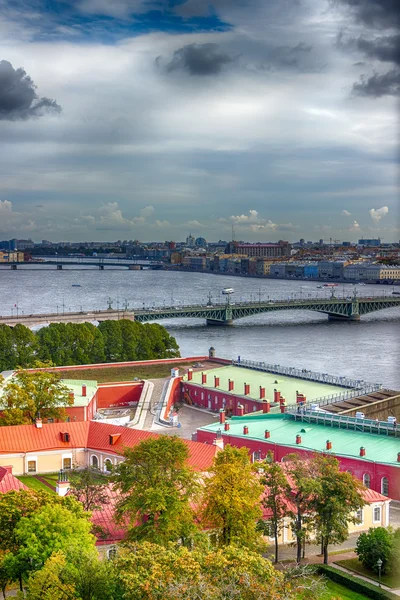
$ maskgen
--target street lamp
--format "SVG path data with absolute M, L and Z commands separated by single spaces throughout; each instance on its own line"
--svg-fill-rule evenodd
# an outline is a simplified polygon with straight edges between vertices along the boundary
M 380 588 L 381 586 L 381 570 L 383 562 L 379 557 L 376 564 L 378 568 L 379 586 Z

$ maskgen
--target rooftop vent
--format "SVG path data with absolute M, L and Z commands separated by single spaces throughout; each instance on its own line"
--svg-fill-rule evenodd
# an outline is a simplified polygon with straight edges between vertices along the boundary
M 67 432 L 60 432 L 60 436 L 62 441 L 65 442 L 70 442 L 70 434 Z

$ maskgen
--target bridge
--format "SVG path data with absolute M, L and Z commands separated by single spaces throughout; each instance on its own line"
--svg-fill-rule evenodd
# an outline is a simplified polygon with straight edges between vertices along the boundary
M 20 267 L 29 268 L 35 268 L 54 269 L 60 271 L 65 267 L 75 267 L 77 271 L 82 267 L 90 266 L 100 270 L 116 268 L 120 269 L 123 268 L 131 270 L 158 270 L 164 267 L 163 263 L 158 261 L 140 261 L 128 259 L 107 259 L 99 258 L 95 259 L 87 258 L 59 258 L 55 257 L 41 261 L 26 261 L 5 263 L 1 263 L 0 268 L 3 269 L 8 268 L 12 270 L 16 270 Z
M 359 320 L 361 316 L 377 311 L 394 307 L 400 307 L 400 297 L 381 296 L 377 297 L 364 297 L 355 295 L 350 298 L 337 298 L 333 296 L 329 298 L 274 300 L 254 302 L 246 302 L 232 303 L 229 298 L 226 303 L 217 303 L 213 304 L 177 306 L 148 309 L 125 309 L 116 310 L 110 307 L 106 310 L 73 312 L 63 312 L 27 315 L 23 314 L 0 316 L 0 323 L 14 326 L 19 323 L 23 324 L 29 327 L 58 322 L 73 322 L 78 323 L 96 321 L 128 319 L 137 321 L 142 323 L 166 319 L 181 318 L 204 318 L 208 325 L 231 325 L 235 320 L 259 314 L 287 310 L 310 310 L 315 312 L 327 314 L 329 318 L 347 321 Z

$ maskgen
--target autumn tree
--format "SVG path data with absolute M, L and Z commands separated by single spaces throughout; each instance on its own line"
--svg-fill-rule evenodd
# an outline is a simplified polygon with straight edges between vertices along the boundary
M 109 485 L 109 481 L 106 475 L 100 472 L 99 470 L 92 467 L 88 467 L 83 469 L 72 469 L 68 474 L 70 485 L 69 494 L 81 503 L 85 511 L 91 511 L 100 508 L 109 502 L 109 497 L 107 491 Z
M 212 529 L 216 533 L 217 544 L 221 546 L 228 546 L 232 544 L 256 547 L 260 540 L 260 532 L 255 527 L 262 514 L 260 505 L 263 488 L 251 465 L 248 454 L 248 450 L 244 447 L 239 449 L 227 444 L 223 451 L 218 452 L 209 471 L 210 477 L 205 478 L 202 501 L 201 520 L 204 527 Z
M 42 568 L 31 575 L 28 582 L 25 596 L 26 600 L 75 600 L 77 597 L 75 585 L 64 580 L 64 574 L 66 570 L 66 558 L 62 550 L 54 553 L 47 559 Z
M 73 400 L 69 395 L 69 390 L 61 381 L 58 373 L 43 371 L 25 371 L 21 370 L 4 386 L 2 398 L 3 410 L 3 415 L 0 421 L 1 425 L 16 425 L 28 423 L 34 423 L 39 416 L 42 418 L 65 419 L 64 407 L 73 405 Z
M 196 474 L 188 465 L 189 450 L 186 444 L 177 437 L 161 436 L 144 440 L 135 447 L 125 449 L 125 460 L 117 466 L 112 479 L 121 496 L 117 506 L 117 515 L 122 523 L 128 521 L 130 539 L 147 540 L 162 544 L 172 541 L 190 542 L 196 532 L 191 504 L 195 497 L 199 487 Z
M 328 564 L 328 547 L 332 544 L 340 544 L 348 538 L 348 524 L 357 522 L 356 512 L 364 506 L 365 502 L 362 496 L 363 484 L 350 473 L 341 471 L 339 467 L 339 462 L 334 456 L 316 455 L 312 458 L 313 469 L 316 474 L 310 509 L 315 513 L 315 528 L 323 550 L 324 564 Z
M 268 513 L 267 522 L 269 535 L 274 537 L 275 547 L 275 563 L 279 562 L 278 561 L 279 546 L 278 542 L 280 533 L 284 525 L 284 519 L 289 515 L 288 502 L 288 498 L 290 490 L 286 475 L 283 470 L 281 463 L 272 462 L 270 454 L 262 464 L 263 473 L 261 479 L 261 483 L 265 488 L 262 503 Z
M 282 574 L 275 570 L 270 562 L 257 553 L 240 547 L 228 546 L 214 550 L 190 550 L 179 545 L 172 544 L 162 546 L 146 543 L 129 543 L 119 550 L 115 563 L 118 581 L 125 600 L 196 600 L 200 598 L 211 600 L 277 600 L 284 597 L 288 600 L 295 597 L 290 594 L 281 595 L 284 591 L 284 582 Z

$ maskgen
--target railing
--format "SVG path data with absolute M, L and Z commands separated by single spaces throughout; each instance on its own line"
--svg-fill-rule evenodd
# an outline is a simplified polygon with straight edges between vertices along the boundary
M 293 419 L 299 421 L 310 423 L 321 424 L 326 426 L 337 427 L 343 429 L 347 429 L 389 436 L 400 437 L 400 431 L 397 427 L 396 423 L 390 423 L 383 421 L 377 421 L 369 419 L 360 418 L 343 415 L 336 415 L 322 411 L 313 411 L 299 406 L 295 412 L 291 413 L 285 413 L 285 418 Z
M 349 388 L 356 390 L 363 390 L 368 388 L 369 392 L 378 390 L 382 388 L 382 384 L 370 384 L 362 380 L 357 380 L 342 376 L 337 376 L 324 373 L 315 372 L 305 369 L 300 369 L 293 367 L 287 367 L 279 365 L 274 365 L 263 362 L 244 360 L 233 360 L 232 363 L 235 366 L 255 369 L 276 374 L 328 384 Z M 337 396 L 336 393 L 329 397 Z M 313 400 L 314 403 L 319 400 Z M 323 397 L 328 399 L 328 396 Z

